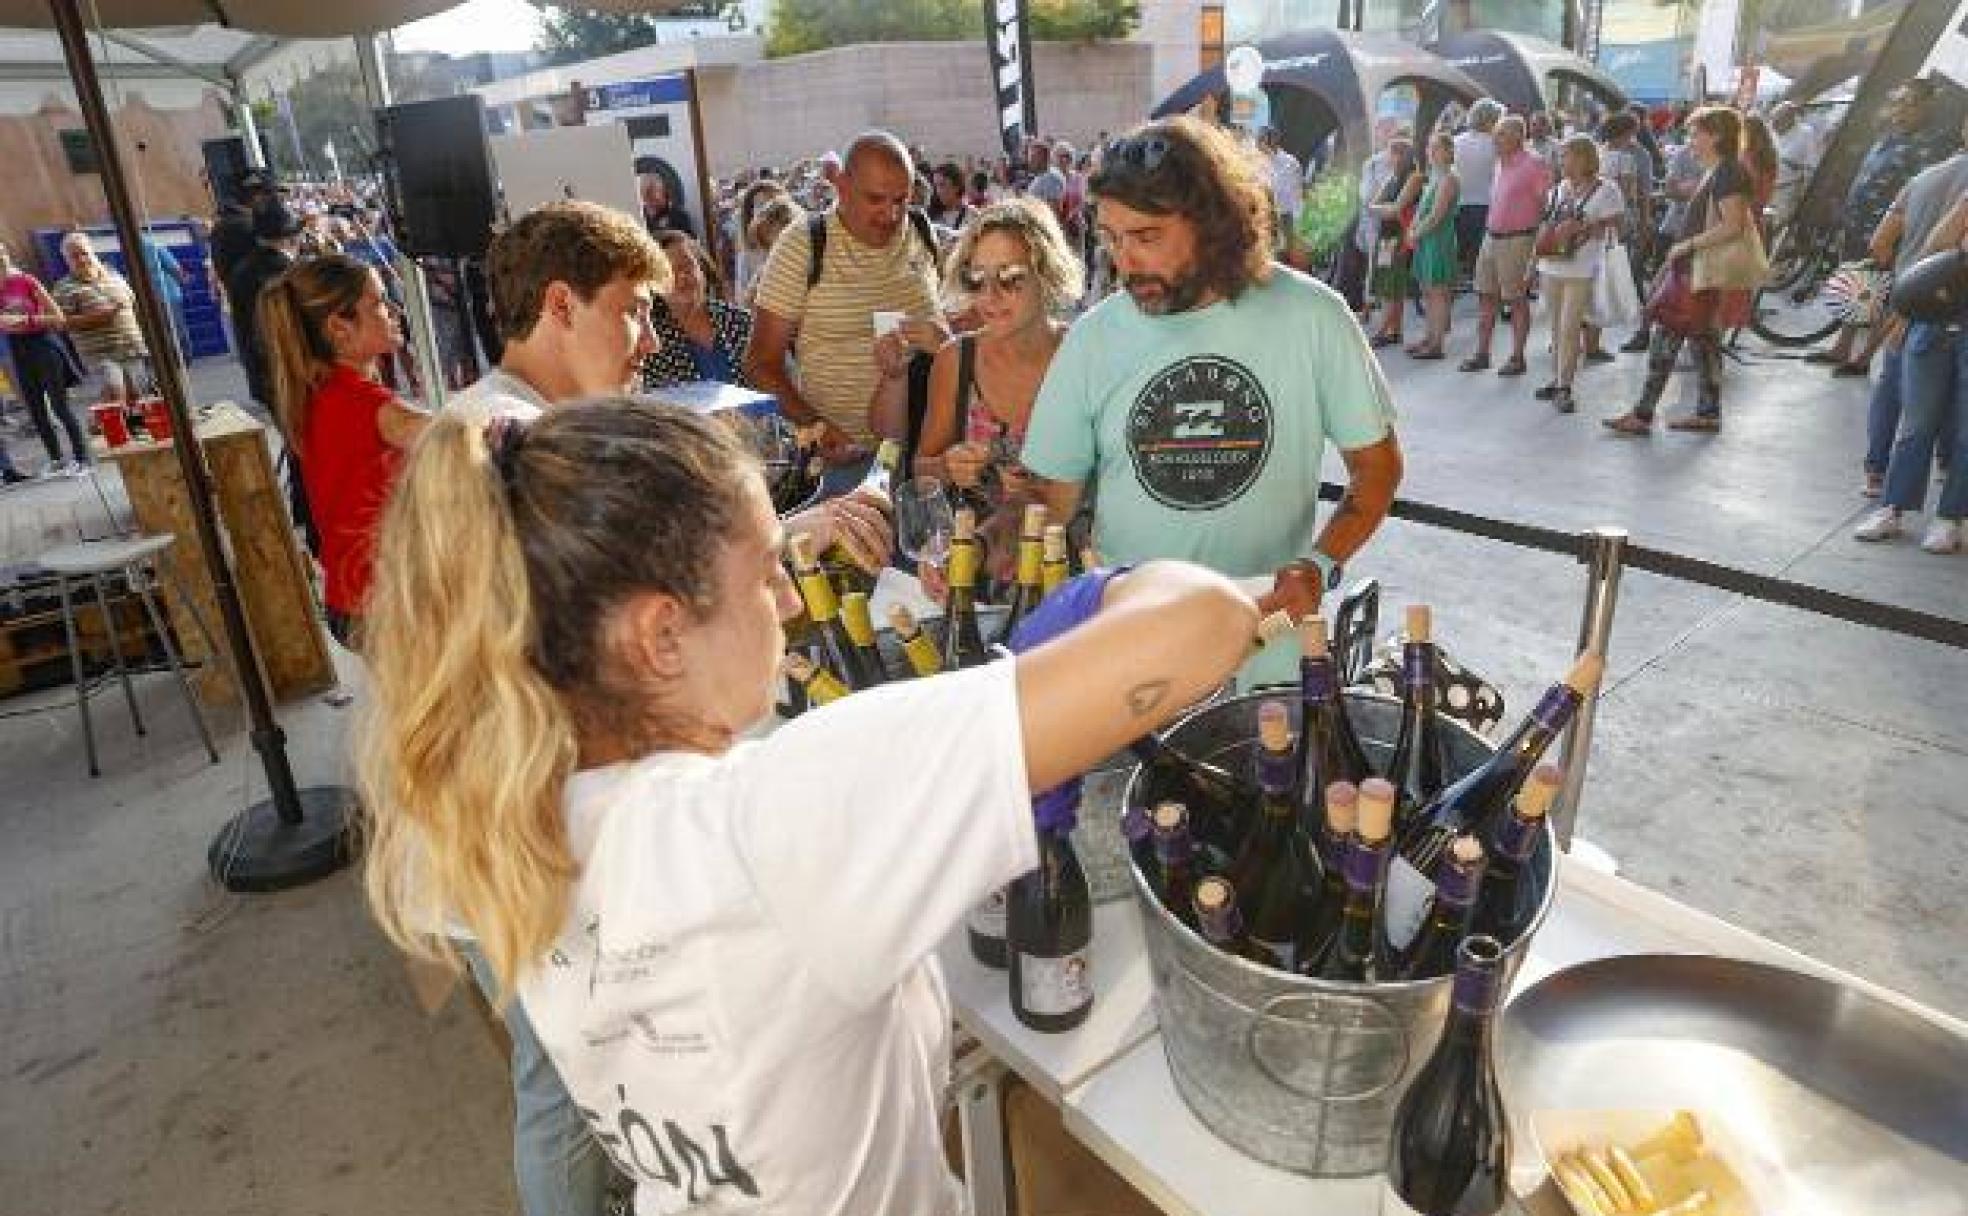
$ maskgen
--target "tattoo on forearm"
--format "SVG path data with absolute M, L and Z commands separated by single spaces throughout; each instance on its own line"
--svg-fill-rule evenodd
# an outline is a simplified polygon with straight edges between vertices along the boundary
M 1170 688 L 1170 681 L 1162 678 L 1137 685 L 1126 693 L 1126 699 L 1131 715 L 1137 718 L 1146 716 L 1151 713 L 1163 703 L 1167 696 Z

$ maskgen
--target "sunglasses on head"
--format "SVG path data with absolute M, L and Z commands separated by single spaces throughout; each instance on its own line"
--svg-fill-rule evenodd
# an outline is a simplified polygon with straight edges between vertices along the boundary
M 1031 268 L 1023 265 L 1003 265 L 988 273 L 966 267 L 958 274 L 959 282 L 964 291 L 973 294 L 981 294 L 991 285 L 1008 294 L 1015 294 L 1023 290 L 1032 275 Z
M 1124 166 L 1146 172 L 1153 172 L 1159 168 L 1171 150 L 1170 140 L 1158 135 L 1111 140 L 1105 145 L 1102 157 L 1102 167 L 1117 167 Z

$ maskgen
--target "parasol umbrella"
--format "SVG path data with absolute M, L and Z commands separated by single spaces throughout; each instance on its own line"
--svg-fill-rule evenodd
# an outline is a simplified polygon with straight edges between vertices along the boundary
M 211 479 L 198 444 L 181 440 L 175 445 L 197 529 L 199 545 L 211 574 L 230 660 L 240 683 L 250 722 L 250 738 L 265 768 L 270 797 L 233 817 L 214 841 L 207 857 L 218 880 L 234 890 L 275 890 L 306 883 L 335 871 L 348 861 L 350 794 L 337 787 L 298 788 L 287 758 L 284 735 L 275 717 L 218 524 Z M 132 201 L 118 135 L 111 122 L 87 39 L 89 29 L 142 29 L 217 23 L 241 31 L 291 37 L 329 37 L 371 34 L 452 8 L 459 0 L 227 0 L 88 0 L 86 23 L 83 0 L 0 0 L 0 27 L 52 28 L 57 32 L 87 129 L 98 151 L 105 200 L 123 249 L 140 248 L 140 218 Z M 173 351 L 167 314 L 149 274 L 132 274 L 139 323 L 151 351 Z M 176 435 L 188 439 L 194 433 L 183 369 L 172 357 L 156 359 L 159 385 Z M 613 12 L 663 12 L 678 9 L 681 0 L 586 0 L 584 7 Z

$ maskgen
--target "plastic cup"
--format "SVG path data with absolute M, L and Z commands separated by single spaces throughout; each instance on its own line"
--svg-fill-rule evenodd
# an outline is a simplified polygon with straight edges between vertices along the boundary
M 167 403 L 162 397 L 150 397 L 142 400 L 141 405 L 145 426 L 154 442 L 167 442 L 173 438 L 172 422 Z
M 874 336 L 880 338 L 899 331 L 909 316 L 906 312 L 898 311 L 877 310 L 872 313 L 872 321 Z
M 132 437 L 121 402 L 99 403 L 91 406 L 90 411 L 95 420 L 107 446 L 113 449 L 128 445 Z

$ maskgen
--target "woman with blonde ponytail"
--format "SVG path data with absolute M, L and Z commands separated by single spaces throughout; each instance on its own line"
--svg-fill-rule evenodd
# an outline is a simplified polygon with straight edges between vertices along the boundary
M 401 345 L 395 315 L 376 272 L 346 255 L 330 254 L 296 263 L 262 291 L 257 306 L 258 330 L 268 361 L 277 418 L 289 449 L 299 466 L 310 516 L 318 535 L 329 629 L 340 643 L 353 646 L 369 589 L 375 528 L 396 476 L 400 455 L 419 435 L 428 416 L 399 400 L 377 380 L 379 360 Z
M 440 929 L 450 923 L 473 935 L 502 995 L 516 997 L 595 1137 L 636 1188 L 637 1212 L 880 1213 L 955 1216 L 962 1202 L 941 1155 L 936 1108 L 947 1074 L 949 1017 L 933 949 L 982 898 L 1037 863 L 1031 792 L 1058 786 L 1215 688 L 1241 660 L 1256 625 L 1255 605 L 1221 577 L 1177 562 L 1095 573 L 1065 585 L 1040 615 L 1058 636 L 1001 663 L 862 693 L 752 741 L 739 741 L 769 713 L 786 619 L 800 603 L 780 560 L 783 531 L 753 457 L 719 424 L 668 407 L 619 401 L 561 407 L 531 422 L 439 417 L 409 460 L 385 519 L 367 627 L 375 696 L 360 741 L 361 784 L 372 825 L 365 880 L 374 910 L 391 939 L 419 955 L 452 957 Z

